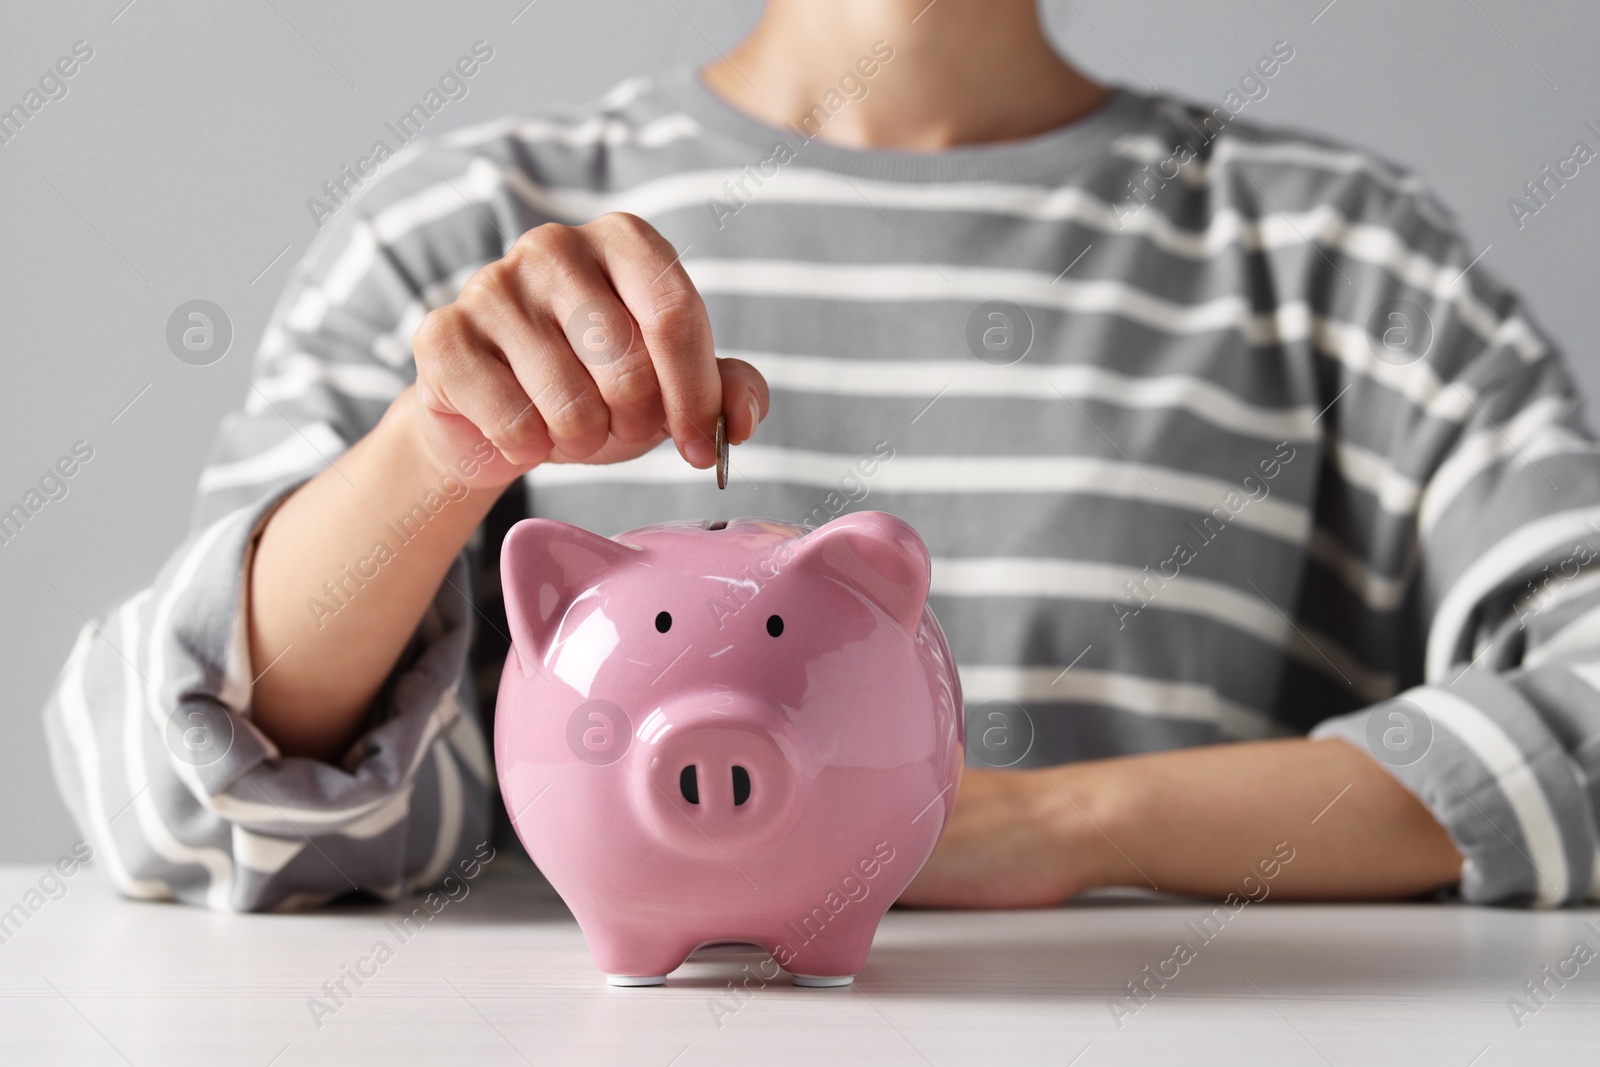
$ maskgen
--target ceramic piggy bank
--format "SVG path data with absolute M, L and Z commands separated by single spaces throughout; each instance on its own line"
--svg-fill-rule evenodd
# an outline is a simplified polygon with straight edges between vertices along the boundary
M 560 522 L 530 518 L 507 535 L 500 564 L 513 645 L 504 668 L 495 723 L 497 770 L 508 812 L 529 853 L 574 913 L 599 968 L 613 985 L 657 985 L 699 947 L 739 942 L 760 947 L 800 985 L 847 985 L 862 966 L 883 914 L 931 853 L 953 806 L 963 758 L 960 685 L 944 636 L 926 601 L 931 573 L 926 547 L 910 525 L 882 512 L 844 516 L 816 529 L 768 520 L 661 524 L 606 538 Z

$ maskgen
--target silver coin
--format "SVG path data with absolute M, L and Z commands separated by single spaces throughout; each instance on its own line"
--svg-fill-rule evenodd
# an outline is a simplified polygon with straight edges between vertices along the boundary
M 719 415 L 716 428 L 716 466 L 717 484 L 719 489 L 726 489 L 728 480 L 729 460 L 729 445 L 727 433 L 726 415 Z

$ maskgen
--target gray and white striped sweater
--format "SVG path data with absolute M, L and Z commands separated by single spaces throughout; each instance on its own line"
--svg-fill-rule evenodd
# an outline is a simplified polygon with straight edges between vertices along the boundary
M 1269 735 L 1338 736 L 1371 749 L 1447 826 L 1467 859 L 1461 891 L 1468 900 L 1551 905 L 1600 897 L 1600 585 L 1588 565 L 1600 549 L 1600 468 L 1563 361 L 1510 294 L 1491 281 L 1417 180 L 1377 159 L 1304 137 L 1270 133 L 1170 100 L 1122 91 L 1084 122 L 1026 142 L 929 154 L 851 150 L 757 124 L 682 72 L 626 84 L 587 106 L 513 118 L 407 146 L 335 212 L 294 274 L 264 334 L 245 406 L 225 419 L 201 483 L 192 534 L 148 587 L 83 630 L 45 710 L 54 767 L 69 806 L 123 893 L 238 909 L 286 908 L 358 889 L 387 897 L 433 883 L 487 835 L 497 796 L 484 739 L 500 652 L 472 632 L 498 611 L 492 531 L 462 554 L 353 749 L 339 765 L 283 758 L 250 721 L 251 664 L 243 634 L 242 574 L 254 531 L 274 502 L 363 435 L 415 373 L 409 340 L 421 318 L 531 226 L 629 210 L 651 221 L 675 246 L 709 307 L 719 353 L 749 359 L 773 386 L 771 417 L 738 449 L 726 494 L 664 447 L 629 464 L 537 468 L 506 507 L 612 533 L 657 521 L 758 515 L 817 522 L 861 505 L 898 513 L 920 529 L 934 557 L 933 602 L 960 666 L 970 710 L 1021 704 L 1033 726 L 1024 766 Z M 1432 734 L 1403 758 L 1380 739 Z

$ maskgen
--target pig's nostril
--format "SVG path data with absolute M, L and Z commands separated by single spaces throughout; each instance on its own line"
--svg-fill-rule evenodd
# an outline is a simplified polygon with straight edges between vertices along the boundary
M 751 790 L 751 783 L 748 771 L 743 766 L 733 765 L 732 774 L 735 806 L 740 806 L 748 800 Z
M 698 805 L 699 801 L 697 773 L 695 765 L 688 765 L 681 770 L 679 778 L 680 793 L 688 803 Z

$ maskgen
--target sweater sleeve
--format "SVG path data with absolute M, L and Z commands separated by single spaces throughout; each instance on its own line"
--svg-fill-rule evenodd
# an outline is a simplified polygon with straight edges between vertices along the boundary
M 1312 736 L 1344 739 L 1368 752 L 1425 804 L 1451 835 L 1465 860 L 1459 893 L 1471 902 L 1549 906 L 1600 899 L 1596 827 L 1600 817 L 1600 567 L 1600 454 L 1581 420 L 1577 392 L 1558 350 L 1533 326 L 1517 298 L 1495 284 L 1451 230 L 1435 224 L 1443 209 L 1411 203 L 1384 221 L 1413 248 L 1424 247 L 1443 270 L 1428 277 L 1403 250 L 1362 302 L 1373 310 L 1371 352 L 1361 375 L 1340 376 L 1333 389 L 1346 388 L 1329 418 L 1330 483 L 1321 494 L 1312 556 L 1340 564 L 1349 585 L 1365 593 L 1368 610 L 1344 610 L 1329 628 L 1336 639 L 1357 646 L 1390 643 L 1402 655 L 1401 690 L 1386 701 L 1319 723 Z
M 394 162 L 394 173 L 330 220 L 294 273 L 263 334 L 245 404 L 223 422 L 200 481 L 191 533 L 146 588 L 102 613 L 82 629 L 43 712 L 54 771 L 68 807 L 120 891 L 133 897 L 171 899 L 227 910 L 279 909 L 313 904 L 358 890 L 388 899 L 437 882 L 488 835 L 492 771 L 473 703 L 467 663 L 473 618 L 468 552 L 456 561 L 367 718 L 361 735 L 337 762 L 283 756 L 251 720 L 251 686 L 274 662 L 252 663 L 246 629 L 247 570 L 256 535 L 277 504 L 369 430 L 414 375 L 409 337 L 429 307 L 450 300 L 471 269 L 500 255 L 500 232 L 474 204 L 439 204 L 439 192 L 475 165 L 462 154 L 433 152 Z

